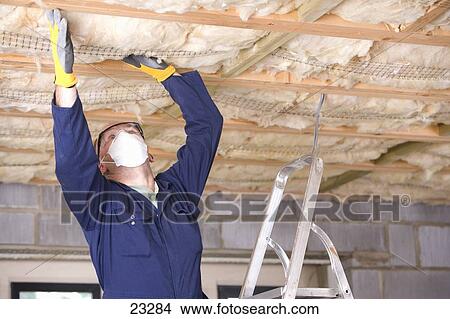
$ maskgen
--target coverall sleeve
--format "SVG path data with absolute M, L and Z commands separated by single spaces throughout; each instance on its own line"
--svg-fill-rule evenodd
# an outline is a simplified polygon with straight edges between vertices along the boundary
M 203 192 L 218 146 L 221 134 L 223 123 L 223 118 L 209 94 L 198 72 L 192 71 L 179 76 L 174 75 L 162 82 L 164 86 L 168 91 L 173 99 L 180 107 L 184 118 L 186 122 L 185 131 L 187 136 L 185 144 L 178 150 L 177 155 L 178 160 L 167 172 L 174 174 L 178 181 L 182 184 L 184 191 L 196 194 L 200 197 Z
M 69 108 L 56 106 L 54 97 L 52 103 L 52 112 L 54 123 L 53 129 L 56 167 L 55 173 L 60 184 L 68 206 L 73 213 L 84 230 L 90 230 L 94 228 L 99 217 L 99 205 L 101 193 L 105 186 L 106 180 L 101 174 L 98 168 L 98 159 L 94 149 L 80 99 L 78 96 L 73 106 Z

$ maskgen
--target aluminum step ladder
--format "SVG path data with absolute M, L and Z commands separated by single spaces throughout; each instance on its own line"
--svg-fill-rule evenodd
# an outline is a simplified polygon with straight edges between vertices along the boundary
M 326 96 L 321 94 L 315 117 L 314 140 L 311 155 L 304 155 L 284 166 L 278 172 L 266 210 L 264 219 L 249 265 L 239 298 L 281 299 L 310 298 L 339 298 L 352 299 L 353 296 L 337 252 L 331 240 L 321 228 L 312 222 L 315 205 L 315 197 L 319 192 L 323 171 L 323 161 L 318 156 L 318 132 L 320 120 L 320 111 Z M 300 216 L 290 259 L 282 247 L 271 238 L 272 231 L 275 223 L 278 210 L 289 176 L 294 172 L 309 166 L 309 175 L 303 200 Z M 333 288 L 298 288 L 309 236 L 311 231 L 318 236 L 325 247 L 329 257 L 332 271 L 335 275 L 337 287 Z M 271 247 L 278 257 L 284 270 L 285 278 L 285 285 L 256 295 L 253 295 L 267 248 L 267 246 Z

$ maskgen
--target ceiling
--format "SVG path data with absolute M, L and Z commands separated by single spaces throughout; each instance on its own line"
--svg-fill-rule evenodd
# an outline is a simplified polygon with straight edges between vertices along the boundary
M 120 62 L 121 58 L 131 53 L 159 56 L 174 64 L 179 70 L 198 69 L 225 119 L 224 131 L 216 160 L 208 184 L 208 190 L 268 192 L 280 166 L 311 150 L 313 117 L 320 93 L 327 93 L 327 99 L 321 113 L 320 154 L 326 164 L 322 190 L 343 196 L 354 194 L 378 194 L 388 198 L 394 194 L 409 194 L 414 201 L 450 202 L 450 58 L 450 1 L 418 0 L 329 0 L 270 1 L 266 0 L 229 0 L 153 1 L 89 0 L 81 7 L 74 1 L 43 1 L 38 3 L 61 7 L 68 20 L 76 52 L 75 71 L 79 78 L 79 90 L 93 137 L 106 122 L 135 118 L 142 120 L 150 150 L 158 158 L 152 169 L 157 172 L 168 168 L 175 159 L 175 152 L 184 142 L 183 124 L 179 110 L 161 86 Z M 47 24 L 43 8 L 29 7 L 29 1 L 0 0 L 0 170 L 0 182 L 55 183 L 50 101 L 53 89 L 52 65 L 50 59 Z M 300 194 L 307 176 L 307 171 L 297 173 L 289 183 L 289 191 Z

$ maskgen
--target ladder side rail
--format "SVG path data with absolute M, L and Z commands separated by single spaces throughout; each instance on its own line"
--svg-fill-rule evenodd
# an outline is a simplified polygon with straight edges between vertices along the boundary
M 265 214 L 265 218 L 259 233 L 250 261 L 245 277 L 244 283 L 241 290 L 239 298 L 247 298 L 253 295 L 259 274 L 267 248 L 268 240 L 271 235 L 278 210 L 279 205 L 282 199 L 289 175 L 296 170 L 305 167 L 311 163 L 311 158 L 308 154 L 307 156 L 303 156 L 282 167 L 279 171 L 276 178 Z
M 285 289 L 283 294 L 283 298 L 288 299 L 295 299 L 302 269 L 312 222 L 313 213 L 316 202 L 315 196 L 319 193 L 320 184 L 323 172 L 323 161 L 319 158 L 314 158 L 310 168 L 310 172 L 302 205 L 300 220 L 298 224 L 290 261 L 288 275 L 286 280 Z
M 245 278 L 243 286 L 240 293 L 240 298 L 247 298 L 253 295 L 256 284 L 266 251 L 268 242 L 267 239 L 271 235 L 276 217 L 277 210 L 281 201 L 283 194 L 283 189 L 280 189 L 274 186 L 269 202 L 265 219 L 259 233 L 255 247 L 252 253 L 250 261 Z

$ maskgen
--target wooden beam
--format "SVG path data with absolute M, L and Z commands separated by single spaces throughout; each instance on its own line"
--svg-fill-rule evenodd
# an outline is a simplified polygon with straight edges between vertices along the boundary
M 46 179 L 38 177 L 33 177 L 28 183 L 28 184 L 35 185 L 59 185 L 59 183 L 56 178 L 54 179 Z M 206 185 L 205 190 L 205 194 L 206 192 L 211 193 L 227 190 L 225 187 L 217 185 Z M 251 192 L 251 190 L 245 189 L 241 189 L 239 190 L 234 190 L 235 193 L 236 192 L 243 192 L 241 193 Z M 229 191 L 233 191 L 233 190 L 229 189 Z
M 205 188 L 204 194 L 209 193 L 213 193 L 221 191 L 221 192 L 224 191 L 236 193 L 254 193 L 269 194 L 271 190 L 272 189 L 268 189 L 263 191 L 258 190 L 257 192 L 248 188 L 230 188 L 223 185 L 207 184 Z M 59 185 L 59 183 L 56 179 L 45 179 L 37 177 L 33 177 L 28 183 L 28 184 L 37 185 Z
M 328 163 L 325 165 L 327 169 L 339 170 L 340 169 L 352 169 L 356 171 L 369 172 L 375 171 L 384 172 L 397 172 L 404 173 L 419 172 L 422 170 L 420 167 L 403 162 L 395 162 L 394 161 L 384 164 L 376 164 L 368 162 L 363 162 L 348 164 L 350 163 Z M 286 164 L 286 161 L 265 159 L 266 160 L 237 158 L 230 158 L 217 155 L 214 161 L 215 164 L 224 165 L 251 166 L 280 167 Z M 152 148 L 150 145 L 150 153 L 154 156 L 156 160 L 165 160 L 174 161 L 177 159 L 176 152 L 167 151 L 159 148 Z M 0 146 L 0 152 L 26 154 L 26 155 L 33 154 L 40 154 L 43 152 L 32 149 L 18 149 Z M 51 154 L 54 152 L 52 151 L 46 152 Z
M 368 171 L 395 172 L 401 172 L 408 173 L 421 171 L 420 167 L 401 162 L 382 165 L 377 165 L 368 162 L 366 163 L 355 163 L 351 164 L 343 163 L 330 163 L 325 166 L 329 169 L 347 169 L 352 168 L 356 170 Z M 236 158 L 230 158 L 217 155 L 214 161 L 215 164 L 224 165 L 251 166 L 280 167 L 286 164 L 286 161 L 265 159 L 266 160 Z M 157 159 L 176 161 L 176 152 L 171 152 L 156 148 L 152 148 L 150 145 L 150 153 Z
M 250 193 L 254 192 L 251 189 L 241 188 L 238 189 L 225 186 L 226 185 L 214 185 L 206 184 L 205 190 L 204 193 L 211 193 L 227 191 L 232 192 Z M 48 179 L 37 177 L 33 177 L 29 182 L 29 184 L 36 185 L 59 185 L 59 183 L 56 179 Z M 270 189 L 266 189 L 268 190 L 264 192 L 266 193 L 270 193 Z M 259 194 L 262 191 L 258 191 Z
M 295 79 L 289 72 L 281 72 L 275 75 L 267 73 L 252 73 L 247 71 L 237 77 L 231 78 L 223 78 L 218 74 L 209 74 L 205 73 L 201 75 L 208 86 L 237 87 L 268 90 L 288 90 L 330 94 L 369 97 L 422 100 L 427 102 L 446 101 L 450 101 L 450 89 L 436 90 L 429 89 L 423 90 L 402 88 L 386 87 L 359 83 L 349 89 L 342 87 L 331 85 L 326 81 L 313 79 L 299 80 Z M 149 76 L 142 72 L 129 67 L 124 63 L 120 61 L 107 60 L 99 63 L 83 64 L 76 64 L 73 71 L 79 76 L 120 78 L 141 79 L 149 80 Z M 53 64 L 50 60 L 41 60 L 38 68 L 32 57 L 27 57 L 15 54 L 0 54 L 0 69 L 4 69 L 20 71 L 54 73 Z
M 27 149 L 21 148 L 19 149 L 10 147 L 0 146 L 0 152 L 6 153 L 10 153 L 29 154 L 44 154 L 47 152 L 43 151 L 39 151 L 34 149 L 25 148 Z
M 359 138 L 371 138 L 375 139 L 378 138 L 383 140 L 390 139 L 403 140 L 407 141 L 430 142 L 434 141 L 449 142 L 450 140 L 450 136 L 443 133 L 450 128 L 450 125 L 444 125 L 433 125 L 422 128 L 413 128 L 403 131 L 385 131 L 378 133 L 368 133 L 358 132 L 357 129 L 348 127 L 324 127 L 320 129 L 320 135 L 327 136 L 337 136 Z M 313 128 L 308 128 L 303 130 L 304 133 L 313 133 Z
M 427 25 L 438 18 L 440 16 L 450 9 L 450 0 L 442 0 L 436 4 L 423 16 L 410 25 L 406 26 L 407 27 L 401 31 L 403 32 L 416 32 L 421 30 Z
M 242 73 L 263 59 L 274 51 L 299 35 L 295 33 L 271 32 L 265 37 L 257 41 L 251 48 L 242 50 L 241 51 L 233 64 L 229 67 L 225 67 L 222 73 L 222 77 L 234 77 Z M 340 4 L 344 0 L 305 0 L 298 10 L 298 20 L 302 22 L 313 22 Z
M 221 192 L 236 194 L 238 193 L 259 194 L 269 196 L 273 188 L 269 187 L 258 187 L 256 190 L 252 188 L 245 188 L 241 187 L 239 188 L 233 187 L 229 187 L 225 185 L 221 185 L 213 184 L 208 183 L 205 188 L 203 195 Z M 34 185 L 60 185 L 56 179 L 52 180 L 48 180 L 40 178 L 34 178 L 28 183 Z M 292 195 L 302 198 L 303 194 L 298 193 L 298 189 L 291 189 L 289 182 L 285 193 L 288 192 Z M 434 198 L 432 199 L 438 202 L 447 202 L 449 198 Z
M 281 72 L 275 75 L 270 74 L 265 72 L 259 73 L 244 72 L 242 75 L 228 79 L 221 78 L 216 75 L 205 75 L 206 82 L 210 84 L 215 83 L 222 86 L 243 87 L 267 90 L 287 90 L 308 92 L 314 94 L 318 93 L 365 97 L 403 99 L 419 100 L 428 102 L 443 101 L 450 101 L 450 89 L 436 90 L 421 90 L 404 88 L 388 87 L 377 85 L 359 83 L 350 88 L 346 88 L 334 85 L 330 85 L 330 81 L 325 81 L 314 79 L 297 80 L 288 72 Z
M 349 127 L 328 127 L 324 126 L 320 128 L 320 136 L 327 136 L 376 139 L 388 139 L 425 142 L 432 143 L 450 143 L 450 136 L 445 133 L 449 131 L 450 125 L 432 125 L 424 128 L 415 128 L 410 130 L 400 131 L 385 131 L 381 133 L 376 133 L 358 132 L 357 129 Z M 238 120 L 224 120 L 224 131 L 240 131 L 253 132 L 259 134 L 265 133 L 274 134 L 282 134 L 299 136 L 303 134 L 313 134 L 313 127 L 300 130 L 276 126 L 266 127 L 260 127 L 253 123 L 248 121 Z M 122 121 L 133 121 L 137 120 L 137 116 L 132 113 L 120 113 L 109 110 L 95 110 L 85 112 L 86 118 L 93 121 L 113 122 Z M 148 125 L 169 128 L 181 128 L 184 124 L 184 120 L 164 117 L 158 114 L 140 116 L 144 125 Z M 51 114 L 47 113 L 40 113 L 32 111 L 24 112 L 17 110 L 0 110 L 0 117 L 38 118 L 47 119 L 51 119 Z
M 204 191 L 204 195 L 219 192 L 231 193 L 233 194 L 240 193 L 257 194 L 266 195 L 270 195 L 272 190 L 271 186 L 267 187 L 258 187 L 257 189 L 240 187 L 238 188 L 225 185 L 221 185 L 208 183 L 207 184 Z M 28 183 L 34 185 L 60 185 L 56 179 L 51 180 L 39 178 L 35 177 Z M 300 193 L 298 189 L 292 188 L 288 182 L 285 194 L 286 192 L 290 193 L 291 195 L 298 196 L 300 198 L 304 195 Z M 438 202 L 447 202 L 449 198 L 434 198 L 432 199 Z
M 113 16 L 119 16 L 198 24 L 262 30 L 273 32 L 295 32 L 295 33 L 369 40 L 408 43 L 441 46 L 450 46 L 450 36 L 445 31 L 438 34 L 428 33 L 394 32 L 387 29 L 382 23 L 374 25 L 346 21 L 336 15 L 327 15 L 314 22 L 299 22 L 296 11 L 281 15 L 256 16 L 250 17 L 247 22 L 241 20 L 237 11 L 233 9 L 225 11 L 210 11 L 202 9 L 181 14 L 171 12 L 159 13 L 144 9 L 139 9 L 117 4 L 106 3 L 101 0 L 40 0 L 38 3 L 49 8 L 58 8 L 69 11 L 92 13 Z M 0 3 L 15 6 L 38 7 L 34 0 L 0 0 Z

